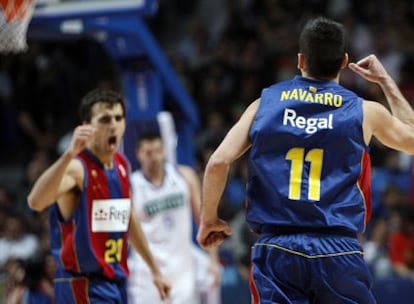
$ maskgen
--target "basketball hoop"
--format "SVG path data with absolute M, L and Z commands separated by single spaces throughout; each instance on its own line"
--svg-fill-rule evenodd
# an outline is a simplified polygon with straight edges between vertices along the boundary
M 28 27 L 34 10 L 34 4 L 35 0 L 0 0 L 0 53 L 16 53 L 24 51 L 27 49 L 27 43 L 26 39 Z

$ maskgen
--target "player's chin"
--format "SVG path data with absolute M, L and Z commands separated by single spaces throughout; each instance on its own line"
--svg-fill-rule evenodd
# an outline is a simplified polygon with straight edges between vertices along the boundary
M 105 153 L 108 154 L 113 154 L 118 151 L 118 146 L 116 145 L 107 145 L 104 149 Z

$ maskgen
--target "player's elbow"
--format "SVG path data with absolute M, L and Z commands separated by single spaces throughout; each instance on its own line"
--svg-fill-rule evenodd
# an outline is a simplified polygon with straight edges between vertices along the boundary
M 414 137 L 413 133 L 410 133 L 406 138 L 402 140 L 402 147 L 398 150 L 400 150 L 405 153 L 410 155 L 414 155 Z M 414 132 L 414 128 L 413 131 Z
M 27 201 L 29 208 L 35 211 L 40 212 L 44 210 L 45 209 L 44 204 L 43 204 L 41 199 L 36 197 L 36 196 L 31 193 L 27 197 Z
M 210 158 L 205 169 L 210 172 L 220 171 L 224 169 L 229 167 L 231 163 L 231 161 L 230 161 L 224 157 L 223 157 L 216 155 L 213 154 Z

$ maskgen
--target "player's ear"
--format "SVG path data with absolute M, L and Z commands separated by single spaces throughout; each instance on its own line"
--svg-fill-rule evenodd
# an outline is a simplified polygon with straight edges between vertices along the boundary
M 349 60 L 348 53 L 345 53 L 343 60 L 341 64 L 341 69 L 345 68 L 347 65 Z
M 300 70 L 303 70 L 304 68 L 305 59 L 303 54 L 299 52 L 297 55 L 298 60 L 297 64 L 297 68 Z
M 139 153 L 140 151 L 138 146 L 136 146 L 134 150 L 135 156 L 137 161 L 140 161 L 140 153 Z

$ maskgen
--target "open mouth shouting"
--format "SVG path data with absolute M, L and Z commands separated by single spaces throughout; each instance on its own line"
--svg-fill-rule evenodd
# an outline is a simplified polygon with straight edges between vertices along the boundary
M 117 137 L 115 136 L 110 136 L 108 139 L 108 145 L 111 147 L 116 147 L 117 145 Z

